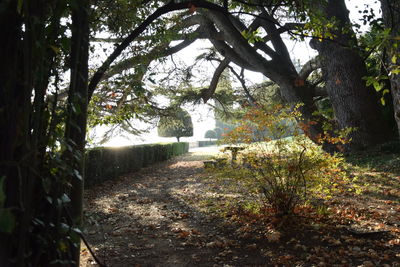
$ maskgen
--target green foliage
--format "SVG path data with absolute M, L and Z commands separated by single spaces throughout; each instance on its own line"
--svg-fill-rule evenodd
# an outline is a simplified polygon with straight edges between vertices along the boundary
M 210 130 L 206 131 L 204 138 L 205 136 L 205 138 L 209 138 L 211 142 L 211 139 L 216 139 L 217 137 L 217 135 L 215 131 L 213 130 Z
M 241 33 L 244 38 L 251 44 L 255 44 L 253 43 L 258 42 L 263 41 L 263 39 L 261 35 L 260 36 L 260 32 L 258 29 L 254 31 L 249 31 L 243 30 Z
M 181 109 L 179 109 L 170 116 L 161 117 L 158 124 L 158 135 L 161 137 L 175 137 L 179 140 L 180 137 L 186 137 L 193 136 L 193 126 L 191 118 L 188 112 Z
M 396 74 L 396 69 L 400 67 L 397 65 L 396 58 L 392 58 L 392 61 L 387 59 L 386 51 L 390 51 L 393 48 L 390 42 L 391 39 L 389 30 L 382 27 L 380 19 L 377 19 L 369 31 L 361 36 L 360 39 L 361 46 L 365 49 L 366 64 L 368 75 L 362 78 L 365 80 L 367 86 L 373 87 L 379 100 L 383 113 L 385 119 L 395 135 L 398 134 L 396 122 L 394 116 L 394 106 L 391 91 L 391 86 L 390 79 L 391 75 Z
M 321 147 L 314 144 L 303 135 L 300 129 L 293 130 L 293 125 L 289 125 L 284 121 L 301 116 L 297 110 L 291 111 L 282 106 L 277 105 L 269 108 L 263 107 L 249 109 L 238 127 L 227 135 L 225 139 L 227 143 L 238 145 L 244 149 L 239 153 L 238 162 L 232 166 L 214 169 L 219 177 L 228 178 L 239 186 L 245 188 L 248 193 L 261 196 L 275 211 L 278 217 L 292 214 L 296 206 L 312 198 L 329 198 L 337 183 L 344 179 L 344 174 L 341 170 L 342 158 L 337 155 L 331 155 L 324 152 Z M 292 137 L 287 137 L 287 131 L 292 133 Z M 253 142 L 255 138 L 259 142 Z M 266 131 L 270 134 L 265 135 Z

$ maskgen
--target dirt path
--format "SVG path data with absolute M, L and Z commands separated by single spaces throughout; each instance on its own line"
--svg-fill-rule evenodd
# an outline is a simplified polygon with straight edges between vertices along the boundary
M 108 266 L 242 266 L 264 264 L 264 255 L 254 255 L 254 250 L 250 247 L 243 249 L 249 244 L 239 244 L 231 231 L 213 219 L 209 218 L 189 203 L 197 200 L 190 198 L 191 195 L 207 194 L 206 190 L 202 192 L 204 184 L 202 180 L 203 170 L 203 161 L 216 152 L 215 148 L 190 153 L 167 162 L 149 167 L 139 172 L 123 177 L 117 181 L 109 182 L 86 191 L 85 215 L 88 239 L 96 254 Z M 95 266 L 94 262 L 85 248 L 82 253 L 81 266 Z
M 388 172 L 378 180 L 375 176 L 368 188 L 372 190 L 383 180 L 389 182 L 389 187 L 378 191 L 393 193 L 394 198 L 385 195 L 380 197 L 367 190 L 360 195 L 345 191 L 328 201 L 326 212 L 306 206 L 299 210 L 299 215 L 283 229 L 276 229 L 277 221 L 265 211 L 255 214 L 242 209 L 234 199 L 241 201 L 252 196 L 228 190 L 224 191 L 225 184 L 215 183 L 203 169 L 203 161 L 219 150 L 207 148 L 190 153 L 167 162 L 151 166 L 135 173 L 85 191 L 85 215 L 87 239 L 97 255 L 106 266 L 166 266 L 265 266 L 372 267 L 376 266 L 391 267 L 400 267 L 400 207 L 398 203 L 400 176 Z M 81 266 L 97 266 L 87 251 L 83 246 L 81 262 Z M 369 172 L 363 175 L 379 175 L 377 171 Z

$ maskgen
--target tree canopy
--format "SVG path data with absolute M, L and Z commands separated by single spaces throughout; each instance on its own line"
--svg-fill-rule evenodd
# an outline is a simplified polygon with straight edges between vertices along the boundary
M 210 139 L 211 142 L 211 139 L 216 139 L 217 137 L 217 135 L 215 131 L 213 130 L 210 130 L 206 131 L 206 132 L 204 137 Z
M 179 143 L 181 137 L 188 137 L 193 136 L 193 126 L 191 117 L 188 112 L 180 109 L 176 111 L 171 115 L 160 117 L 158 124 L 158 135 L 161 137 L 176 137 Z

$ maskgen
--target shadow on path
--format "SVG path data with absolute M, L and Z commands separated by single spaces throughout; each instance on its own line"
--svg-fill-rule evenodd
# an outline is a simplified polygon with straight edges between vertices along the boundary
M 198 201 L 197 196 L 210 193 L 205 189 L 207 181 L 203 179 L 203 161 L 211 157 L 215 150 L 211 150 L 211 154 L 204 149 L 199 151 L 192 152 L 167 162 L 151 166 L 131 175 L 124 176 L 116 181 L 110 181 L 86 191 L 85 214 L 87 237 L 97 256 L 108 266 L 245 266 L 266 265 L 266 258 L 259 251 L 255 251 L 245 240 L 242 245 L 234 235 L 234 230 L 215 219 L 207 216 L 189 203 Z M 82 252 L 81 266 L 96 266 L 85 248 Z

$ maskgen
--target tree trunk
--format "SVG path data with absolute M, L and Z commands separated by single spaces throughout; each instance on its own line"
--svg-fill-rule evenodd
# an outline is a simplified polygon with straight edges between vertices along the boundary
M 286 102 L 291 103 L 293 107 L 297 104 L 300 104 L 298 108 L 301 114 L 301 118 L 298 118 L 299 127 L 300 126 L 304 132 L 304 134 L 314 142 L 318 144 L 324 144 L 320 141 L 323 137 L 324 133 L 322 125 L 326 122 L 326 119 L 318 114 L 318 110 L 314 103 L 313 98 L 313 91 L 309 84 L 293 74 L 292 76 L 296 77 L 291 80 L 287 80 L 277 81 L 277 83 L 280 87 L 281 94 L 283 98 Z
M 350 22 L 344 0 L 329 0 L 326 6 L 320 5 L 319 7 L 326 16 L 330 19 L 334 17 L 339 22 L 338 29 L 331 30 L 336 36 L 331 40 L 311 40 L 311 46 L 318 51 L 322 61 L 322 71 L 326 82 L 326 86 L 334 111 L 338 124 L 341 129 L 346 128 L 355 128 L 351 135 L 352 140 L 350 144 L 350 149 L 360 149 L 386 141 L 390 135 L 389 127 L 386 124 L 384 119 L 374 91 L 372 88 L 367 87 L 363 77 L 367 75 L 365 63 L 356 50 L 357 41 L 354 36 L 354 32 L 347 27 Z
M 21 178 L 18 174 L 19 163 L 21 160 L 22 153 L 26 151 L 28 138 L 27 133 L 24 131 L 29 123 L 25 106 L 27 99 L 24 85 L 21 77 L 23 77 L 22 42 L 22 17 L 17 13 L 16 2 L 9 1 L 3 5 L 0 11 L 0 35 L 3 39 L 0 43 L 0 120 L 0 179 L 4 179 L 5 202 L 1 204 L 0 208 L 9 209 L 13 209 L 13 215 L 19 220 L 23 215 L 20 209 L 19 195 L 21 194 L 18 178 L 25 179 L 25 170 L 21 171 Z M 0 232 L 0 266 L 11 266 L 11 259 L 15 258 L 18 252 L 16 251 L 18 239 L 18 231 L 16 228 L 13 233 L 6 233 Z M 24 248 L 24 243 L 20 245 Z
M 72 11 L 72 37 L 71 42 L 71 74 L 68 103 L 65 136 L 65 141 L 67 145 L 66 150 L 64 155 L 68 165 L 73 171 L 69 178 L 71 185 L 71 190 L 70 194 L 71 202 L 70 211 L 74 227 L 80 227 L 82 222 L 83 189 L 84 159 L 85 143 L 87 120 L 88 90 L 88 61 L 89 39 L 89 23 L 88 18 L 89 4 L 89 0 L 85 0 L 71 7 Z M 72 250 L 73 257 L 76 262 L 76 266 L 79 266 L 80 239 L 77 235 L 74 241 L 76 247 Z
M 385 27 L 391 29 L 390 36 L 394 38 L 400 36 L 400 1 L 381 0 L 381 4 L 383 19 L 384 19 Z M 394 115 L 397 125 L 399 135 L 400 137 L 400 73 L 393 73 L 389 76 L 391 87 L 391 92 L 393 100 L 394 111 Z M 390 72 L 396 69 L 400 69 L 400 50 L 399 41 L 393 38 L 389 43 L 389 47 L 386 48 L 387 54 L 387 68 Z
M 177 138 L 177 142 L 180 142 L 180 137 L 175 137 Z

